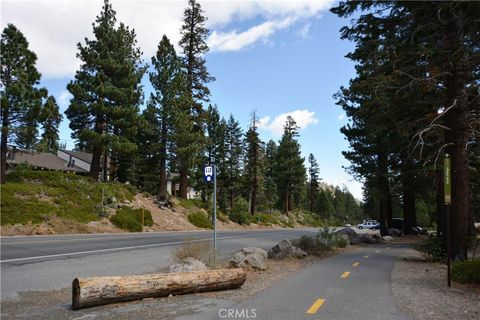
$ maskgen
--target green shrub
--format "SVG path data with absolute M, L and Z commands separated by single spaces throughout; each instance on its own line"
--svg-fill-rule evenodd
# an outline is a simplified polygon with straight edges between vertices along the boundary
M 475 283 L 480 284 L 480 260 L 476 259 L 478 260 L 474 260 L 462 261 L 454 262 L 452 266 L 452 278 L 456 281 L 462 283 Z
M 127 230 L 131 232 L 138 232 L 142 231 L 142 211 L 144 210 L 144 226 L 153 226 L 153 219 L 150 211 L 145 209 L 134 209 L 129 207 L 123 207 L 118 209 L 115 215 L 110 218 L 111 222 L 116 226 L 124 230 Z
M 440 240 L 434 236 L 430 236 L 429 238 L 422 242 L 415 245 L 415 249 L 423 253 L 423 255 L 427 261 L 433 261 L 435 262 L 446 261 L 446 252 L 445 247 L 444 249 Z
M 251 215 L 249 213 L 248 206 L 248 202 L 244 199 L 242 198 L 238 198 L 234 203 L 233 211 L 228 214 L 230 220 L 239 224 L 250 224 Z
M 306 225 L 314 227 L 323 227 L 325 226 L 322 220 L 317 216 L 311 214 L 307 214 L 304 216 L 303 223 L 305 225 Z
M 191 213 L 188 215 L 188 219 L 191 223 L 197 227 L 201 228 L 210 229 L 212 224 L 211 223 L 211 222 L 206 214 L 200 211 L 195 211 L 197 212 Z
M 196 208 L 196 206 L 194 202 L 190 199 L 177 198 L 181 206 L 186 209 L 192 209 Z

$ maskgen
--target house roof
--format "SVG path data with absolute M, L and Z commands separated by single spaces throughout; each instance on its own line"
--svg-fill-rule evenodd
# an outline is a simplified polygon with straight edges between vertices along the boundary
M 65 153 L 70 155 L 90 164 L 91 164 L 92 160 L 92 153 L 74 151 L 62 149 L 58 150 L 61 151 Z
M 68 162 L 58 157 L 57 155 L 49 153 L 37 152 L 20 150 L 16 150 L 12 160 L 9 156 L 7 159 L 7 164 L 11 164 L 16 165 L 26 163 L 31 166 L 43 168 L 53 170 L 68 171 L 83 172 L 87 172 L 87 171 L 77 166 L 68 167 Z

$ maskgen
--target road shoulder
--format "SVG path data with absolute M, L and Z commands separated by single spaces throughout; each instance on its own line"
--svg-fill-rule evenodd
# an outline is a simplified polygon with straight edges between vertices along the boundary
M 392 271 L 392 290 L 395 301 L 399 309 L 416 320 L 430 320 L 451 319 L 474 320 L 480 319 L 480 288 L 453 283 L 451 288 L 447 288 L 446 273 L 446 266 L 442 264 L 425 261 L 420 253 L 416 250 L 410 249 L 400 256 L 396 262 Z

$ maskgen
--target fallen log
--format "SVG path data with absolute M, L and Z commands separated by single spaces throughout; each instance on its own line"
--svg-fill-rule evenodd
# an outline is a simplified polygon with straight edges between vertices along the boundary
M 193 272 L 177 273 L 168 273 L 128 276 L 97 277 L 87 278 L 74 278 L 72 285 L 72 309 L 77 309 L 118 302 L 122 302 L 146 298 L 160 297 L 201 292 L 234 289 L 239 288 L 246 281 L 246 274 L 244 270 L 240 268 L 234 269 L 224 269 Z

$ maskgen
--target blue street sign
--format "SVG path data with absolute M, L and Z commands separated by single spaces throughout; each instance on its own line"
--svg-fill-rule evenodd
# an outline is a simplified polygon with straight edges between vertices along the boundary
M 205 166 L 204 169 L 204 178 L 206 182 L 212 182 L 213 180 L 213 167 L 211 166 Z

